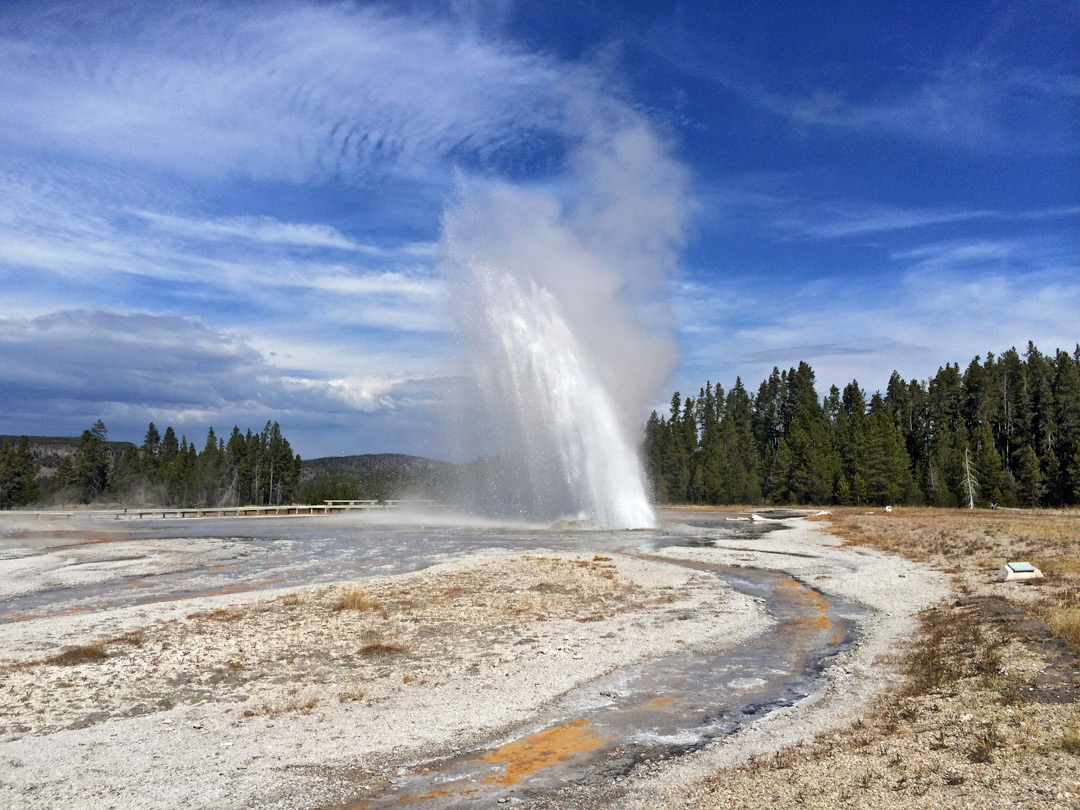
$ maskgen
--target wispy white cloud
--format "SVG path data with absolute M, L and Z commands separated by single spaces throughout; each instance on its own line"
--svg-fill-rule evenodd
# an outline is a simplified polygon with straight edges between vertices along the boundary
M 1063 109 L 1080 99 L 1080 75 L 1042 72 L 993 63 L 972 56 L 920 74 L 909 90 L 875 100 L 849 100 L 839 91 L 816 89 L 803 96 L 787 96 L 768 91 L 751 93 L 746 97 L 797 124 L 882 132 L 923 140 L 950 143 L 966 148 L 999 152 L 1076 150 L 1077 145 L 1062 122 L 1037 121 L 1018 112 L 1030 108 L 1045 109 L 1048 103 Z
M 1019 10 L 1004 2 L 1002 12 L 985 15 L 998 21 L 982 32 L 976 19 L 950 49 L 909 62 L 918 50 L 910 48 L 890 53 L 896 35 L 883 38 L 880 57 L 872 53 L 875 31 L 859 30 L 836 35 L 860 39 L 848 44 L 850 54 L 816 46 L 812 55 L 830 54 L 818 64 L 810 58 L 779 72 L 775 68 L 783 59 L 763 59 L 740 41 L 704 34 L 681 23 L 656 36 L 654 31 L 638 39 L 638 44 L 683 73 L 703 79 L 752 106 L 788 123 L 796 136 L 813 129 L 881 136 L 981 153 L 1014 154 L 1075 153 L 1080 148 L 1075 137 L 1080 81 L 1074 59 L 1043 59 L 1031 43 L 1050 39 L 1059 50 L 1076 24 L 1075 10 L 1068 4 Z M 1058 32 L 1048 30 L 1056 16 L 1060 20 Z M 868 82 L 865 71 L 874 71 L 876 77 Z
M 329 225 L 282 222 L 274 218 L 265 216 L 230 217 L 208 220 L 180 217 L 145 211 L 135 211 L 136 215 L 150 223 L 154 229 L 191 239 L 224 241 L 241 240 L 270 245 L 279 245 L 302 248 L 320 248 L 373 253 L 380 252 L 377 248 L 359 244 Z
M 62 309 L 95 307 L 130 314 L 152 311 L 200 318 L 208 326 L 259 341 L 276 334 L 279 348 L 294 347 L 288 373 L 302 373 L 304 361 L 323 379 L 352 379 L 351 366 L 363 365 L 369 378 L 409 377 L 415 368 L 428 368 L 447 325 L 442 306 L 445 289 L 434 268 L 433 230 L 457 167 L 530 174 L 534 161 L 549 171 L 564 139 L 578 137 L 596 109 L 611 105 L 589 70 L 481 36 L 480 30 L 437 15 L 405 15 L 387 7 L 296 3 L 186 5 L 183 10 L 147 10 L 121 3 L 85 4 L 54 2 L 5 9 L 0 44 L 5 77 L 0 93 L 0 281 L 13 290 L 0 303 L 0 316 L 34 318 Z M 362 201 L 371 216 L 350 213 L 339 200 L 334 225 L 319 220 L 329 206 L 313 205 L 313 217 L 269 216 L 266 208 L 288 211 L 289 184 Z M 384 212 L 384 202 L 417 210 Z M 274 206 L 259 198 L 272 184 Z M 364 220 L 386 216 L 385 230 Z
M 738 373 L 747 385 L 756 386 L 775 365 L 786 369 L 805 359 L 816 370 L 820 394 L 832 383 L 841 386 L 855 377 L 868 389 L 883 388 L 893 368 L 906 378 L 926 379 L 947 361 L 965 363 L 977 354 L 1025 346 L 1030 339 L 1043 349 L 1072 348 L 1077 341 L 1076 313 L 1080 311 L 1080 251 L 1054 240 L 1015 240 L 932 243 L 896 253 L 885 273 L 899 279 L 886 289 L 871 277 L 822 279 L 788 283 L 782 293 L 744 280 L 730 282 L 712 292 L 720 307 L 694 286 L 676 292 L 676 308 L 685 329 L 695 331 L 695 339 L 683 341 L 691 347 L 676 385 L 694 387 L 710 377 L 728 386 Z
M 702 189 L 698 192 L 703 208 L 717 221 L 732 227 L 750 226 L 771 232 L 780 238 L 816 240 L 840 239 L 914 230 L 936 226 L 996 222 L 1007 223 L 1064 220 L 1080 216 L 1080 207 L 1066 206 L 1030 210 L 968 209 L 941 206 L 921 207 L 901 206 L 870 200 L 825 200 L 806 189 L 815 183 L 812 178 L 783 175 L 732 177 L 726 185 Z
M 130 165 L 132 161 L 187 177 L 234 175 L 302 182 L 329 177 L 362 182 L 447 171 L 446 159 L 456 154 L 497 162 L 518 160 L 515 150 L 537 131 L 559 129 L 565 97 L 580 80 L 573 72 L 529 53 L 486 42 L 462 32 L 451 23 L 392 14 L 378 6 L 282 4 L 217 5 L 135 14 L 126 3 L 89 8 L 79 4 L 50 4 L 39 14 L 13 15 L 0 42 L 6 88 L 0 108 L 0 138 L 8 144 Z

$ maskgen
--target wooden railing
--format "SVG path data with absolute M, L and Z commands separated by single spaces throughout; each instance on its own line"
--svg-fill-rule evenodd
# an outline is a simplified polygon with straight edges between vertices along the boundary
M 95 520 L 162 519 L 228 517 L 251 517 L 337 514 L 375 509 L 399 509 L 408 507 L 427 509 L 437 507 L 438 503 L 431 500 L 356 500 L 334 499 L 316 505 L 310 504 L 262 505 L 184 508 L 164 507 L 131 507 L 120 509 L 104 509 L 32 511 L 20 511 L 8 513 L 22 517 L 37 517 L 41 519 L 68 519 L 80 517 Z

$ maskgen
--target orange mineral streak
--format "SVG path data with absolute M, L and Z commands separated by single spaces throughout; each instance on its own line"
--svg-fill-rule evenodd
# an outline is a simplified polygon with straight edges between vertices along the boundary
M 509 786 L 516 784 L 526 777 L 544 768 L 567 760 L 576 755 L 600 748 L 609 737 L 601 736 L 587 719 L 579 719 L 569 724 L 553 727 L 500 747 L 477 761 L 493 763 L 506 763 L 505 774 L 488 777 L 484 783 L 496 783 Z
M 427 801 L 433 799 L 451 795 L 450 791 L 443 789 L 432 789 L 425 794 L 414 796 L 408 796 L 400 798 L 400 803 L 413 803 Z
M 784 585 L 796 590 L 794 597 L 806 607 L 806 615 L 791 623 L 799 633 L 833 629 L 833 622 L 828 614 L 829 602 L 818 593 L 792 578 L 782 580 Z
M 79 607 L 57 612 L 43 614 L 39 614 L 20 617 L 12 620 L 14 622 L 23 622 L 69 615 L 85 612 L 91 609 L 88 607 Z
M 643 708 L 652 710 L 657 709 L 666 708 L 674 702 L 674 698 L 670 697 L 657 697 L 645 704 Z

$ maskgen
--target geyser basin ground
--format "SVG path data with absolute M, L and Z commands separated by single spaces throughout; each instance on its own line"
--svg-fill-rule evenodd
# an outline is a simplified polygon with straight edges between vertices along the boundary
M 516 731 L 527 732 L 563 696 L 625 666 L 689 651 L 731 649 L 771 626 L 760 605 L 708 573 L 617 552 L 656 552 L 671 558 L 779 569 L 868 608 L 857 649 L 844 653 L 818 706 L 833 702 L 851 712 L 872 688 L 873 661 L 897 634 L 910 629 L 908 614 L 945 593 L 940 576 L 894 558 L 843 549 L 816 527 L 797 521 L 778 531 L 741 537 L 724 527 L 723 516 L 674 513 L 660 532 L 549 532 L 417 527 L 333 527 L 322 519 L 276 522 L 274 539 L 240 539 L 233 521 L 230 540 L 191 542 L 186 559 L 182 543 L 159 536 L 182 531 L 174 526 L 142 536 L 51 549 L 42 536 L 3 539 L 3 577 L 9 598 L 0 637 L 6 665 L 0 702 L 0 801 L 11 806 L 190 806 L 330 807 L 385 788 L 434 760 L 496 743 L 513 744 Z M 793 725 L 776 717 L 738 734 L 731 744 L 760 745 L 767 726 L 776 734 Z M 443 558 L 434 568 L 396 574 L 425 564 L 432 553 Z M 17 593 L 11 582 L 37 583 L 42 590 Z M 81 653 L 72 664 L 54 658 L 65 651 Z M 839 722 L 844 716 L 831 710 L 817 719 Z M 816 707 L 794 709 L 797 716 L 811 716 Z M 175 598 L 203 590 L 217 595 Z M 330 587 L 336 557 L 338 584 Z

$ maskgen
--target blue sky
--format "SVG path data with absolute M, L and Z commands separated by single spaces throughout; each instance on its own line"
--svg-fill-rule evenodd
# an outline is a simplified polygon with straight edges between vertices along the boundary
M 1080 341 L 1080 5 L 1074 2 L 681 4 L 631 3 L 59 3 L 6 1 L 0 13 L 0 433 L 77 434 L 101 417 L 113 438 L 140 441 L 149 421 L 174 427 L 201 445 L 208 425 L 221 434 L 277 420 L 302 456 L 395 451 L 447 457 L 444 397 L 466 371 L 454 358 L 453 283 L 439 262 L 443 218 L 469 182 L 497 180 L 576 203 L 575 147 L 614 117 L 647 127 L 684 174 L 678 248 L 652 300 L 652 328 L 670 328 L 678 354 L 652 401 L 662 408 L 674 387 L 692 393 L 707 380 L 756 386 L 772 367 L 811 363 L 821 392 L 856 378 L 869 391 L 884 386 L 890 372 L 926 379 L 942 364 L 1034 342 L 1045 351 Z

